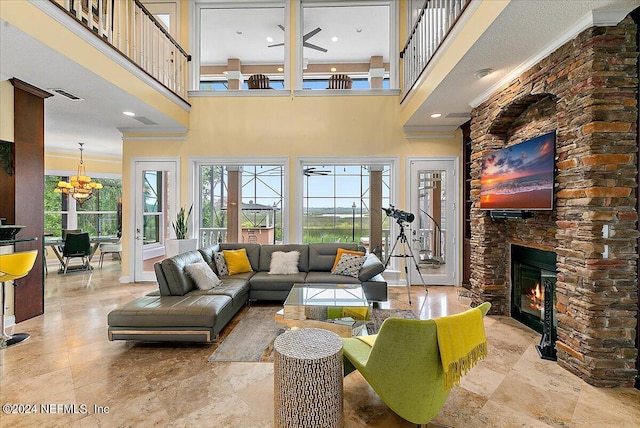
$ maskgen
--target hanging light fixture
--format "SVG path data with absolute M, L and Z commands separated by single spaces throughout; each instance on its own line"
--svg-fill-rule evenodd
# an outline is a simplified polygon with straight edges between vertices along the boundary
M 78 143 L 80 147 L 80 160 L 77 171 L 77 176 L 70 176 L 70 182 L 63 181 L 59 181 L 56 188 L 54 190 L 55 193 L 69 194 L 81 205 L 88 200 L 104 186 L 101 183 L 93 182 L 90 177 L 86 175 L 86 171 L 83 161 L 83 147 L 84 143 Z

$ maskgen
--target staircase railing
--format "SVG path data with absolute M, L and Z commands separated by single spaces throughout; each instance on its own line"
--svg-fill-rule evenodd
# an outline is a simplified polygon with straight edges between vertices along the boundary
M 188 88 L 188 63 L 191 59 L 184 49 L 179 45 L 158 20 L 137 0 L 50 0 L 68 13 L 99 37 L 119 51 L 148 74 L 182 99 L 186 100 Z
M 411 90 L 423 71 L 466 7 L 471 0 L 425 0 L 424 4 L 410 33 L 406 43 L 400 54 L 403 67 L 403 80 L 402 84 L 403 94 L 403 99 Z

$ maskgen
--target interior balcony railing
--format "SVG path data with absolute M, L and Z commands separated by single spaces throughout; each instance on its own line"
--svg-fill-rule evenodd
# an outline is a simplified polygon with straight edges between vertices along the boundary
M 188 82 L 188 64 L 190 57 L 168 32 L 162 24 L 137 0 L 49 0 L 64 10 L 90 30 L 98 37 L 112 46 L 148 74 L 168 89 L 183 99 L 187 100 Z
M 471 0 L 425 0 L 409 35 L 406 43 L 400 54 L 403 72 L 403 80 L 402 84 L 403 94 L 403 100 L 411 90 L 453 27 Z

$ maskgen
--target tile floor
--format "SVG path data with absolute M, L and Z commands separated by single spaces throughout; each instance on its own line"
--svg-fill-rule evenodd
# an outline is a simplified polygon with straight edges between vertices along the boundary
M 159 345 L 107 340 L 106 314 L 113 308 L 155 288 L 155 284 L 118 284 L 119 264 L 105 261 L 104 269 L 97 269 L 92 275 L 78 272 L 64 276 L 52 273 L 46 277 L 46 314 L 19 324 L 15 330 L 30 332 L 31 339 L 20 345 L 0 351 L 0 403 L 30 405 L 31 414 L 13 415 L 0 413 L 0 427 L 144 427 L 148 426 L 189 427 L 273 427 L 273 363 L 207 363 L 211 345 Z M 640 427 L 640 391 L 632 389 L 605 389 L 592 387 L 552 362 L 539 359 L 534 347 L 540 339 L 535 332 L 506 317 L 492 316 L 485 319 L 490 356 L 476 366 L 451 393 L 447 402 L 435 422 L 456 427 Z M 345 427 L 408 427 L 414 426 L 398 417 L 385 406 L 358 373 L 352 373 L 344 382 Z M 466 298 L 458 299 L 452 287 L 431 287 L 427 298 L 422 287 L 412 287 L 413 307 L 424 319 L 464 310 L 470 302 Z M 405 287 L 391 287 L 388 307 L 409 308 Z

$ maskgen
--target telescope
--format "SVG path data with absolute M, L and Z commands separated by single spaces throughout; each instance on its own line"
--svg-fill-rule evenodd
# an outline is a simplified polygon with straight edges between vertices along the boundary
M 414 221 L 415 217 L 413 213 L 408 212 L 396 209 L 393 205 L 390 205 L 389 208 L 381 208 L 390 217 L 397 219 L 398 222 L 403 222 L 410 223 Z

